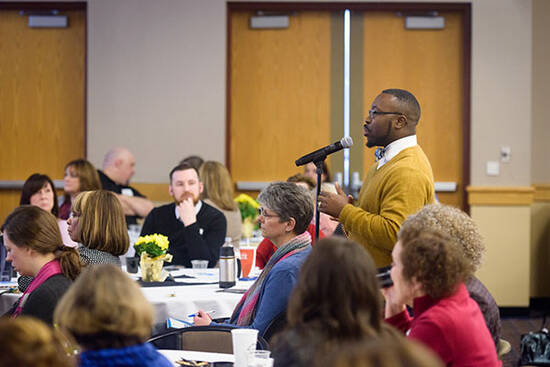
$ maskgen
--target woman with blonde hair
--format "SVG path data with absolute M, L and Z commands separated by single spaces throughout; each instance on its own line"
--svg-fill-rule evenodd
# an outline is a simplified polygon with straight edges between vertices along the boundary
M 79 243 L 78 251 L 85 264 L 96 264 L 109 263 L 121 266 L 119 257 L 127 252 L 129 245 L 129 238 L 122 206 L 114 193 L 104 190 L 82 192 L 76 197 L 72 207 L 71 215 L 67 221 L 69 234 L 72 240 Z
M 150 303 L 145 298 L 138 285 L 118 268 L 108 263 L 87 268 L 60 301 L 54 315 L 54 321 L 63 330 L 72 335 L 82 349 L 80 355 L 80 366 L 84 367 L 93 366 L 108 366 L 112 367 L 123 366 L 151 366 L 168 367 L 172 364 L 165 358 L 151 345 L 146 342 L 150 335 L 153 324 L 154 310 Z
M 15 209 L 6 219 L 2 227 L 4 245 L 7 251 L 6 261 L 11 262 L 14 269 L 22 275 L 33 277 L 23 294 L 7 314 L 13 318 L 23 315 L 33 316 L 51 324 L 55 306 L 60 297 L 65 293 L 75 278 L 79 275 L 81 267 L 79 255 L 75 249 L 63 245 L 60 232 L 55 217 L 37 206 L 24 205 Z
M 97 190 L 101 189 L 101 184 L 98 173 L 94 166 L 88 161 L 84 159 L 78 159 L 69 162 L 65 167 L 64 184 L 64 191 L 63 202 L 59 209 L 59 217 L 62 219 L 68 219 L 71 211 L 71 205 L 75 198 L 80 192 L 87 191 Z
M 0 354 L 2 357 L 0 360 L 0 367 L 26 366 L 41 367 L 72 367 L 76 366 L 76 360 L 75 356 L 68 353 L 67 349 L 67 340 L 60 332 L 49 327 L 39 320 L 28 317 L 21 317 L 16 319 L 10 319 L 6 318 L 0 319 Z
M 241 214 L 239 209 L 234 200 L 234 191 L 232 179 L 226 167 L 221 163 L 214 161 L 207 161 L 202 164 L 199 171 L 199 176 L 203 182 L 204 188 L 201 197 L 206 203 L 221 211 L 225 216 L 227 223 L 227 228 L 226 237 L 231 237 L 233 246 L 238 250 L 242 233 Z

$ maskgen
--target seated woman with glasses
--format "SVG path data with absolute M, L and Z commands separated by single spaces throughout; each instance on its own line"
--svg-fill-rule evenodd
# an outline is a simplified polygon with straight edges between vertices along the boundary
M 479 366 L 494 367 L 503 365 L 498 360 L 495 346 L 477 303 L 470 297 L 464 283 L 472 273 L 472 264 L 466 259 L 460 246 L 453 243 L 451 238 L 444 233 L 408 226 L 405 222 L 401 228 L 397 242 L 392 252 L 393 264 L 391 276 L 394 285 L 383 290 L 386 301 L 385 311 L 386 321 L 400 330 L 408 333 L 408 337 L 421 342 L 434 351 L 447 366 Z M 414 318 L 409 317 L 405 304 L 413 305 Z
M 121 205 L 114 193 L 104 190 L 82 192 L 78 195 L 72 205 L 71 215 L 67 221 L 69 235 L 73 241 L 80 243 L 78 250 L 85 265 L 92 264 L 101 264 L 108 263 L 121 266 L 119 257 L 127 252 L 129 245 L 129 238 L 124 213 Z
M 278 249 L 269 260 L 259 277 L 238 303 L 230 320 L 230 324 L 237 326 L 258 329 L 261 336 L 269 324 L 278 315 L 285 312 L 290 294 L 297 281 L 299 269 L 311 251 L 311 235 L 306 231 L 313 215 L 313 207 L 311 203 L 311 197 L 307 190 L 292 183 L 282 182 L 277 182 L 271 184 L 261 192 L 258 198 L 261 208 L 259 219 L 263 236 L 271 240 Z M 204 311 L 200 310 L 194 319 L 195 325 L 211 325 L 211 319 Z
M 14 269 L 22 275 L 32 277 L 32 279 L 22 295 L 7 314 L 14 318 L 20 315 L 34 316 L 51 325 L 55 306 L 59 299 L 67 290 L 75 278 L 79 275 L 81 267 L 80 259 L 77 251 L 73 248 L 63 245 L 59 228 L 53 215 L 36 206 L 24 205 L 15 209 L 6 219 L 2 227 L 4 245 L 7 251 L 6 261 L 11 262 Z
M 365 249 L 355 243 L 340 237 L 331 237 L 320 240 L 314 247 L 301 269 L 297 285 L 290 299 L 287 313 L 288 329 L 277 337 L 273 354 L 275 366 L 310 366 L 314 364 L 315 356 L 323 350 L 329 349 L 334 351 L 348 344 L 362 340 L 376 338 L 386 335 L 392 335 L 399 338 L 399 334 L 382 320 L 382 297 L 377 276 L 377 270 L 372 259 Z
M 132 366 L 143 367 L 168 367 L 173 365 L 150 344 L 146 342 L 150 335 L 153 324 L 154 310 L 143 294 L 139 286 L 117 267 L 110 264 L 103 264 L 87 268 L 60 301 L 55 311 L 54 318 L 55 324 L 74 338 L 80 347 L 79 367 L 105 366 L 114 367 Z

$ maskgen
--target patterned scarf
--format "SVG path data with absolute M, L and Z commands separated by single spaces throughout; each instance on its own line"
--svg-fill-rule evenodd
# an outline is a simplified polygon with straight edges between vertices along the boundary
M 276 252 L 271 257 L 258 278 L 250 288 L 243 296 L 237 305 L 233 314 L 229 322 L 241 326 L 248 326 L 252 323 L 256 315 L 259 297 L 262 292 L 265 285 L 265 280 L 273 267 L 280 261 L 294 254 L 305 250 L 311 243 L 311 236 L 307 231 L 290 240 L 290 241 L 278 248 Z
M 30 284 L 26 289 L 22 297 L 20 297 L 18 304 L 15 311 L 10 317 L 15 318 L 21 313 L 25 303 L 31 293 L 41 285 L 48 279 L 53 276 L 62 273 L 62 271 L 59 260 L 56 259 L 49 262 L 44 265 L 39 271 Z

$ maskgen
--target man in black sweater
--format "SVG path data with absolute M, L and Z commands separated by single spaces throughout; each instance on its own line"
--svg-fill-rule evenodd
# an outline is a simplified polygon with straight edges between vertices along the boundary
M 199 178 L 197 170 L 188 164 L 184 163 L 174 167 L 170 173 L 170 182 L 169 191 L 175 202 L 153 209 L 146 218 L 141 232 L 142 236 L 156 233 L 168 236 L 169 242 L 169 253 L 173 255 L 172 264 L 191 267 L 191 260 L 200 259 L 209 261 L 208 267 L 215 267 L 219 257 L 219 249 L 224 242 L 227 224 L 223 213 L 198 199 L 203 189 L 203 185 Z

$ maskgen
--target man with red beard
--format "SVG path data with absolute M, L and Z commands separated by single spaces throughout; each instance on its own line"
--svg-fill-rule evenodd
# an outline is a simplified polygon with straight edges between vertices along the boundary
M 208 267 L 214 267 L 218 261 L 219 249 L 224 242 L 227 224 L 224 215 L 218 210 L 198 199 L 204 188 L 197 170 L 187 163 L 181 163 L 170 171 L 170 181 L 169 192 L 175 202 L 155 208 L 149 214 L 145 220 L 141 233 L 142 236 L 152 234 L 162 234 L 167 236 L 169 240 L 169 253 L 173 255 L 172 264 L 191 267 L 191 260 L 209 260 Z

